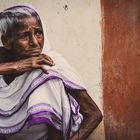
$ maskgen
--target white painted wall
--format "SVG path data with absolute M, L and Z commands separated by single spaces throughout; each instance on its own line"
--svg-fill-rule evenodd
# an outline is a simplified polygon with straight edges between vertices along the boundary
M 101 13 L 100 8 L 100 0 L 0 0 L 0 9 L 2 10 L 12 5 L 17 4 L 30 4 L 38 10 L 41 16 L 43 16 L 44 22 L 46 25 L 47 31 L 47 35 L 50 43 L 53 49 L 62 54 L 68 61 L 82 76 L 88 89 L 90 95 L 94 100 L 102 111 L 102 99 L 101 66 L 101 41 L 100 22 L 101 16 L 100 18 Z M 104 136 L 103 125 L 101 124 L 95 132 L 90 136 L 89 140 L 103 140 Z

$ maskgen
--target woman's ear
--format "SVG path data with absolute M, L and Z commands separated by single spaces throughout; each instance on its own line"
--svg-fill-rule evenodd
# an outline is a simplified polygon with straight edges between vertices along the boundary
M 4 35 L 2 35 L 1 38 L 2 44 L 4 45 L 5 49 L 10 50 L 11 50 L 11 46 L 10 39 L 8 39 L 8 37 Z

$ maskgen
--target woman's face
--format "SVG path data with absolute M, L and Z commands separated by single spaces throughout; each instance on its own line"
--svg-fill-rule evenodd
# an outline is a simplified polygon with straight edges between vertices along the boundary
M 43 47 L 44 41 L 44 39 L 43 30 L 41 26 L 37 20 L 36 18 L 32 17 L 26 17 L 28 18 L 23 18 L 19 24 L 18 25 L 13 32 L 13 38 L 10 44 L 10 48 L 11 47 L 13 52 L 17 59 L 22 59 L 34 56 L 40 55 Z

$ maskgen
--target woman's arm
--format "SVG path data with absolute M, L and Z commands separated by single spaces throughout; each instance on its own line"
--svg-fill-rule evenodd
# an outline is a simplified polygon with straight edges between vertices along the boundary
M 35 69 L 40 69 L 44 72 L 47 73 L 47 71 L 43 66 L 43 64 L 46 64 L 52 66 L 54 65 L 52 61 L 49 60 L 50 58 L 49 59 L 47 58 L 48 56 L 44 54 L 42 54 L 36 57 L 33 57 L 21 60 L 10 62 L 0 63 L 0 75 L 9 74 L 17 73 L 18 74 L 23 73 L 27 71 L 29 71 Z
M 79 130 L 68 140 L 86 140 L 88 137 L 92 132 L 98 125 L 101 121 L 102 120 L 102 116 L 101 112 L 97 106 L 91 98 L 87 93 L 86 91 L 71 91 L 70 94 L 71 95 L 76 99 L 80 106 L 80 111 L 82 114 L 84 118 L 84 119 Z
M 47 71 L 43 66 L 43 64 L 47 64 L 48 65 L 53 66 L 54 64 L 51 58 L 48 56 L 44 54 L 41 54 L 37 56 L 28 58 L 27 59 L 23 59 L 21 60 L 15 61 L 12 59 L 12 55 L 11 52 L 9 52 L 5 49 L 1 47 L 0 48 L 0 75 L 11 74 L 16 73 L 18 74 L 35 69 L 42 69 L 46 74 L 47 72 Z
M 84 119 L 79 130 L 70 138 L 68 139 L 71 140 L 86 140 L 88 137 L 98 125 L 101 121 L 102 119 L 102 115 L 99 109 L 92 99 L 91 98 L 87 93 L 86 91 L 69 91 L 70 95 L 72 95 L 77 101 L 80 105 L 80 111 L 82 114 L 84 118 Z M 63 133 L 57 130 L 53 127 L 49 126 L 49 133 L 50 139 L 48 140 L 63 140 L 62 134 Z

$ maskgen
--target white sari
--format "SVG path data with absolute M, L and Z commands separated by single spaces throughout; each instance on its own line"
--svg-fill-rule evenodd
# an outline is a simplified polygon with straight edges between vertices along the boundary
M 31 72 L 27 72 L 22 75 L 17 77 L 9 86 L 4 81 L 1 75 L 0 82 L 0 134 L 5 135 L 12 134 L 18 132 L 25 126 L 31 126 L 37 124 L 45 123 L 50 125 L 63 132 L 64 139 L 66 139 L 79 129 L 81 123 L 83 118 L 79 111 L 80 108 L 78 104 L 75 99 L 66 92 L 66 89 L 85 90 L 84 85 L 80 77 L 74 69 L 58 54 L 54 52 L 49 52 L 49 50 L 47 54 L 54 60 L 55 66 L 49 67 L 51 66 L 45 66 L 48 70 L 49 74 L 45 74 L 40 70 L 35 70 Z

